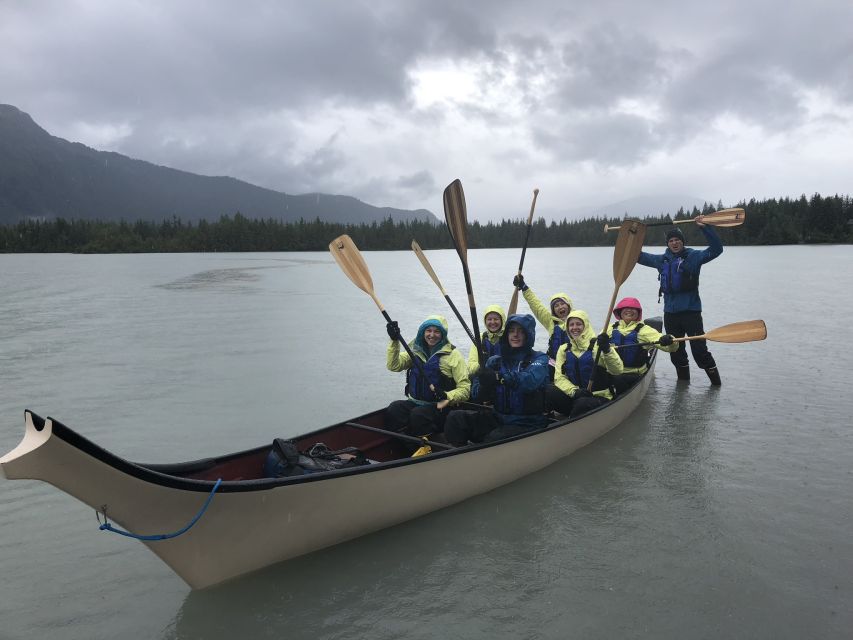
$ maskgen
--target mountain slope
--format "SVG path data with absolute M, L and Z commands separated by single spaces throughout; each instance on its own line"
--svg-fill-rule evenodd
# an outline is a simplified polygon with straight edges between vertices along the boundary
M 437 218 L 427 210 L 410 211 L 384 207 L 375 207 L 349 196 L 317 194 L 290 195 L 256 186 L 230 177 L 209 177 L 156 165 L 111 152 L 98 151 L 51 135 L 35 123 L 29 115 L 10 105 L 0 105 L 0 225 L 34 217 L 115 220 L 159 220 L 176 216 L 185 221 L 212 220 L 239 212 L 250 218 L 271 218 L 286 221 L 322 219 L 331 222 L 354 223 L 379 221 L 391 217 L 396 220 L 425 219 L 437 222 Z

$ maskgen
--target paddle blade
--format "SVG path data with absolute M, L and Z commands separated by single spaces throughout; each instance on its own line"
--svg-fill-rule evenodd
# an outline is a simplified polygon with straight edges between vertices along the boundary
M 460 179 L 456 179 L 444 189 L 443 197 L 446 222 L 454 244 L 463 262 L 467 262 L 467 211 L 464 193 Z
M 384 309 L 377 299 L 375 295 L 371 276 L 362 255 L 353 241 L 348 235 L 344 234 L 334 239 L 329 245 L 329 249 L 341 269 L 354 284 L 373 298 L 379 308 Z
M 725 209 L 705 215 L 703 218 L 703 223 L 719 227 L 733 227 L 742 225 L 746 218 L 744 209 L 740 208 L 732 208 L 730 209 Z
M 753 320 L 733 323 L 708 331 L 705 335 L 705 339 L 712 341 L 728 343 L 739 343 L 764 340 L 767 336 L 766 326 L 764 320 Z
M 644 242 L 646 227 L 642 222 L 625 220 L 620 227 L 614 251 L 613 266 L 614 282 L 618 288 L 629 276 L 638 260 Z

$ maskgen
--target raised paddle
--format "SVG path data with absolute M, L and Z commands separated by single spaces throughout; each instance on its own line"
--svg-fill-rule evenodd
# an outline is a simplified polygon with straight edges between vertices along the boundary
M 730 208 L 721 210 L 703 215 L 700 223 L 718 227 L 733 227 L 742 225 L 746 218 L 744 209 L 740 208 Z M 698 217 L 680 220 L 676 220 L 669 222 L 663 222 L 647 223 L 646 227 L 655 226 L 666 226 L 689 223 L 698 221 Z M 619 230 L 622 226 L 611 226 L 604 224 L 604 232 Z
M 443 287 L 439 279 L 418 243 L 412 239 L 411 247 L 421 263 L 446 300 L 468 335 L 474 345 L 478 346 L 473 334 L 455 305 Z
M 467 211 L 463 188 L 460 180 L 456 179 L 443 191 L 443 198 L 446 222 L 453 242 L 462 263 L 463 273 L 467 291 L 474 335 L 480 365 L 484 365 L 484 356 L 480 336 L 479 325 L 471 280 L 467 260 Z
M 766 326 L 764 320 L 752 320 L 732 323 L 711 330 L 701 335 L 675 338 L 673 342 L 682 342 L 692 340 L 702 339 L 716 342 L 731 343 L 740 343 L 764 340 L 767 336 Z
M 622 225 L 614 247 L 613 272 L 615 286 L 605 320 L 603 332 L 607 331 L 620 287 L 630 275 L 638 259 L 643 246 L 646 228 L 643 223 L 635 221 L 625 221 Z M 586 390 L 591 391 L 594 376 L 590 376 L 590 381 Z M 597 366 L 601 353 L 600 349 L 596 355 L 595 365 Z
M 518 275 L 522 275 L 522 271 L 527 247 L 532 227 L 532 221 L 537 198 L 540 189 L 535 188 L 533 192 L 533 198 L 528 218 L 525 238 L 522 251 L 518 269 Z M 507 312 L 508 316 L 515 314 L 517 309 L 519 289 L 515 286 Z
M 387 322 L 393 321 L 374 292 L 372 279 L 366 264 L 360 252 L 354 242 L 348 235 L 344 234 L 334 239 L 329 245 L 329 250 L 344 273 L 356 286 L 365 292 L 372 298 Z M 420 359 L 416 357 L 405 340 L 400 336 L 398 340 L 414 364 L 426 380 L 426 375 Z M 435 388 L 430 384 L 430 389 L 435 393 Z

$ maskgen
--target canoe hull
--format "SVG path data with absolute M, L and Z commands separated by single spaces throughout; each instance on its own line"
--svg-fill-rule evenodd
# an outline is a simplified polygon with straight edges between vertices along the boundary
M 231 490 L 225 482 L 199 521 L 185 534 L 168 540 L 143 542 L 193 588 L 205 588 L 270 565 L 364 535 L 446 507 L 508 483 L 550 465 L 610 431 L 632 413 L 644 397 L 653 375 L 651 370 L 632 390 L 579 420 L 505 442 L 469 449 L 458 449 L 395 465 L 381 464 L 364 472 L 349 474 L 323 474 L 309 481 L 289 484 L 259 483 L 254 490 Z M 210 481 L 183 488 L 139 474 L 127 473 L 137 466 L 125 461 L 126 469 L 104 460 L 53 434 L 53 422 L 48 418 L 40 429 L 28 412 L 25 437 L 17 448 L 0 459 L 0 470 L 9 479 L 29 478 L 46 481 L 99 511 L 105 511 L 111 522 L 142 536 L 178 531 L 202 508 L 211 488 Z

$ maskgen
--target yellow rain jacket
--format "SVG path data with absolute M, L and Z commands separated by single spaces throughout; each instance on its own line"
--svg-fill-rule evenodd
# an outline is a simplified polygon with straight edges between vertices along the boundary
M 566 293 L 562 292 L 557 293 L 551 296 L 548 306 L 545 306 L 539 299 L 529 286 L 522 294 L 539 323 L 548 331 L 549 341 L 549 347 L 547 350 L 549 357 L 555 357 L 556 348 L 552 351 L 551 346 L 552 338 L 556 328 L 567 334 L 567 328 L 565 322 L 552 313 L 552 305 L 555 300 L 562 299 L 568 304 L 570 312 L 574 307 L 572 299 Z
M 455 388 L 446 392 L 450 404 L 458 404 L 467 401 L 470 396 L 471 385 L 465 361 L 459 350 L 454 347 L 447 339 L 447 321 L 445 317 L 438 315 L 428 317 L 420 327 L 416 339 L 408 343 L 413 353 L 425 363 L 434 358 L 440 358 L 439 369 L 441 375 L 454 380 Z M 390 341 L 387 351 L 386 365 L 389 370 L 395 372 L 407 371 L 413 364 L 408 354 L 402 350 L 398 341 Z M 435 320 L 443 327 L 443 339 L 432 353 L 428 354 L 428 348 L 423 339 L 424 330 L 428 326 L 435 326 Z M 427 403 L 409 396 L 409 399 L 419 404 Z
M 587 312 L 580 310 L 572 310 L 566 320 L 573 318 L 580 318 L 584 323 L 584 332 L 576 339 L 569 335 L 569 342 L 561 346 L 557 353 L 554 384 L 569 397 L 573 397 L 578 387 L 563 373 L 563 367 L 566 362 L 566 355 L 567 349 L 571 349 L 572 353 L 577 357 L 581 357 L 588 349 L 591 342 L 595 343 L 597 336 L 591 325 Z M 599 367 L 604 367 L 610 375 L 621 375 L 624 371 L 622 360 L 617 353 L 617 349 L 611 348 L 609 353 L 602 353 L 598 363 Z M 609 388 L 593 392 L 595 396 L 612 399 L 613 395 Z M 596 344 L 591 352 L 594 359 L 598 353 L 598 348 Z
M 652 348 L 656 348 L 666 352 L 675 352 L 679 347 L 679 343 L 675 342 L 671 345 L 665 346 L 654 344 L 663 335 L 658 331 L 649 325 L 643 324 L 637 334 L 637 340 L 640 345 L 648 345 L 642 348 L 649 350 Z M 632 332 L 641 321 L 636 321 L 628 323 L 620 319 L 616 325 L 622 336 Z M 648 368 L 647 364 L 639 367 L 628 367 L 623 364 L 623 373 L 628 374 L 640 374 L 645 373 Z M 614 324 L 608 325 L 608 335 L 612 336 L 614 328 Z M 620 349 L 611 349 L 618 352 Z
M 485 329 L 481 335 L 481 339 L 489 355 L 499 355 L 499 353 L 491 353 L 498 347 L 500 339 L 504 332 L 506 323 L 506 314 L 503 308 L 497 304 L 487 306 L 483 314 L 483 322 L 485 328 L 485 318 L 490 313 L 497 313 L 501 319 L 501 326 L 498 332 L 493 333 Z M 472 346 L 468 359 L 468 374 L 472 378 L 476 375 L 480 368 L 476 347 Z M 488 354 L 484 359 L 488 359 Z M 491 344 L 485 344 L 487 341 Z

